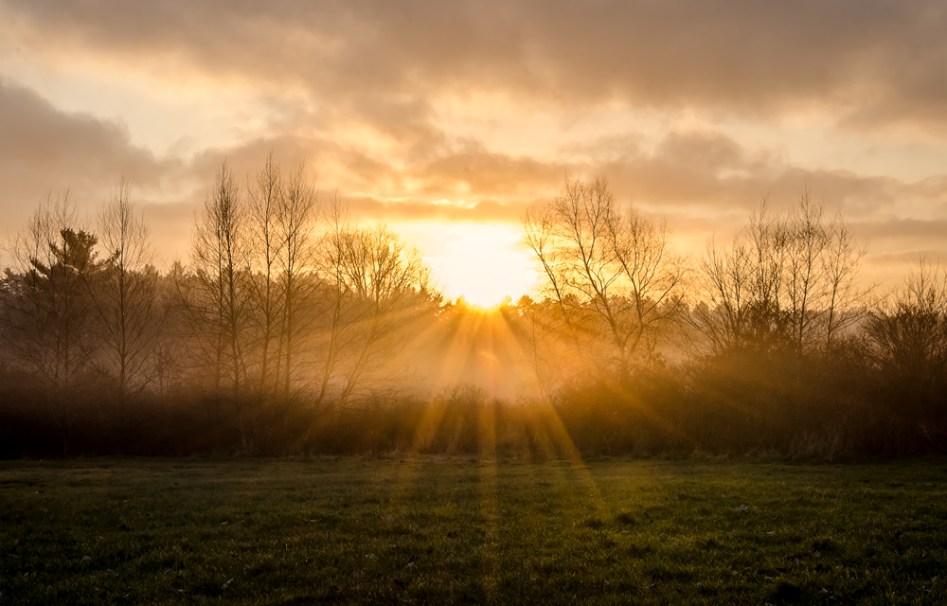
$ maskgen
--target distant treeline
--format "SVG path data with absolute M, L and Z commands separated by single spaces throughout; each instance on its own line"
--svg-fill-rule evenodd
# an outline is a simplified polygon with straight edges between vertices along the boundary
M 839 215 L 828 221 L 806 191 L 791 211 L 775 212 L 762 204 L 733 242 L 710 244 L 701 259 L 679 259 L 668 249 L 666 228 L 615 201 L 605 180 L 567 182 L 558 198 L 528 212 L 523 234 L 547 280 L 544 295 L 505 306 L 493 317 L 441 300 L 417 254 L 388 228 L 351 225 L 338 201 L 319 197 L 300 171 L 285 173 L 272 158 L 241 183 L 222 165 L 196 225 L 191 259 L 161 272 L 152 265 L 147 228 L 122 184 L 92 226 L 81 225 L 68 199 L 43 205 L 12 244 L 14 262 L 0 282 L 0 454 L 5 457 L 110 454 L 155 455 L 221 454 L 438 453 L 526 458 L 620 455 L 757 454 L 822 458 L 911 455 L 947 451 L 947 278 L 942 270 L 920 264 L 898 290 L 883 297 L 859 287 L 858 266 L 862 255 Z M 461 368 L 453 387 L 433 377 L 447 358 Z M 501 394 L 491 387 L 499 380 L 519 387 Z

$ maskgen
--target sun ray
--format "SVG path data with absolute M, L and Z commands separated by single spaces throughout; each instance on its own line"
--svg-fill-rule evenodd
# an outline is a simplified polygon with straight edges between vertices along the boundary
M 610 513 L 600 490 L 584 461 L 579 450 L 552 403 L 545 399 L 540 399 L 524 405 L 522 411 L 527 422 L 527 429 L 543 450 L 542 457 L 562 459 L 570 463 L 570 469 L 579 485 L 586 491 L 596 513 L 601 516 L 606 516 Z M 511 359 L 518 354 L 525 356 L 521 342 L 515 335 L 507 318 L 500 313 L 492 314 L 476 314 L 474 319 L 470 320 L 473 325 L 473 332 L 485 331 L 486 335 L 484 339 L 494 356 L 501 359 Z M 498 366 L 488 366 L 484 375 L 485 382 L 495 390 L 501 374 Z M 496 442 L 496 414 L 492 411 L 489 417 L 485 411 L 481 413 L 492 428 L 492 447 L 495 454 Z M 482 427 L 482 432 L 487 430 Z

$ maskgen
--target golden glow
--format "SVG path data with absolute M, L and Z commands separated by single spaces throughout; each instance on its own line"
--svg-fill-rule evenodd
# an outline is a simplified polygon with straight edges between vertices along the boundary
M 537 275 L 534 261 L 522 242 L 520 225 L 493 223 L 461 222 L 420 222 L 406 228 L 411 241 L 416 242 L 431 270 L 434 281 L 449 301 L 462 297 L 470 305 L 484 309 L 498 306 L 508 297 L 515 301 L 523 295 L 533 293 L 537 284 Z

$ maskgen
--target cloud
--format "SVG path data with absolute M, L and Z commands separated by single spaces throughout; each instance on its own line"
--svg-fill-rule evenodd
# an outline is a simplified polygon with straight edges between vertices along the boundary
M 595 151 L 590 151 L 589 167 L 608 178 L 619 197 L 661 212 L 700 217 L 713 216 L 719 222 L 735 216 L 743 218 L 764 199 L 777 208 L 795 204 L 802 192 L 808 189 L 817 200 L 822 200 L 831 208 L 841 208 L 852 217 L 873 214 L 891 207 L 899 197 L 910 193 L 912 198 L 935 200 L 940 191 L 928 184 L 910 184 L 891 177 L 863 175 L 841 170 L 807 168 L 790 162 L 776 154 L 748 148 L 724 133 L 704 130 L 671 131 L 650 149 L 629 146 L 629 152 L 617 159 L 609 153 L 610 140 L 604 142 L 603 162 L 595 162 Z
M 150 152 L 132 145 L 126 130 L 114 123 L 101 120 L 89 115 L 61 112 L 35 92 L 0 79 L 0 134 L 4 143 L 0 148 L 0 165 L 13 172 L 38 171 L 58 180 L 63 173 L 72 178 L 97 179 L 104 174 L 125 173 L 129 178 L 148 183 L 159 177 L 164 167 Z
M 456 192 L 462 197 L 464 192 L 470 192 L 480 196 L 518 196 L 546 188 L 562 180 L 571 171 L 568 164 L 557 162 L 544 162 L 528 157 L 516 156 L 489 150 L 479 141 L 465 140 L 454 148 L 415 167 L 412 172 L 426 180 L 425 191 L 434 195 Z
M 774 116 L 816 108 L 836 115 L 842 123 L 872 130 L 883 124 L 947 128 L 947 86 L 942 67 L 947 56 L 947 7 L 937 0 L 894 2 L 883 0 L 802 1 L 790 3 L 618 0 L 578 3 L 565 0 L 536 0 L 513 3 L 469 1 L 360 2 L 287 0 L 270 2 L 87 2 L 8 0 L 6 11 L 20 25 L 21 37 L 59 53 L 92 53 L 170 74 L 186 72 L 213 79 L 242 81 L 256 87 L 301 87 L 329 103 L 388 100 L 396 113 L 436 90 L 499 89 L 563 104 L 596 104 L 608 99 L 639 106 L 671 109 L 704 108 L 732 115 Z M 374 116 L 391 127 L 398 124 L 390 116 Z
M 210 189 L 215 173 L 225 158 L 240 180 L 256 172 L 271 150 L 287 171 L 303 164 L 323 194 L 339 193 L 358 215 L 391 222 L 408 219 L 518 221 L 528 204 L 555 196 L 567 177 L 607 176 L 620 200 L 631 201 L 691 236 L 736 228 L 764 197 L 778 208 L 794 204 L 805 187 L 831 210 L 841 207 L 860 233 L 891 251 L 913 249 L 912 238 L 928 241 L 947 212 L 947 177 L 938 174 L 912 182 L 919 173 L 882 165 L 890 157 L 903 167 L 915 153 L 933 167 L 947 127 L 947 36 L 947 8 L 939 1 L 811 0 L 789 3 L 624 0 L 410 1 L 281 0 L 131 3 L 4 0 L 0 3 L 0 47 L 20 50 L 11 73 L 37 68 L 31 84 L 45 93 L 0 80 L 0 176 L 7 187 L 0 200 L 8 208 L 18 199 L 35 205 L 48 191 L 68 188 L 96 200 L 124 174 L 147 202 L 177 204 L 153 215 L 170 238 L 176 221 L 190 229 L 193 211 Z M 142 141 L 141 113 L 127 113 L 128 127 L 97 115 L 65 112 L 55 105 L 77 107 L 69 81 L 43 89 L 42 80 L 64 72 L 121 89 L 124 78 L 141 98 L 162 97 L 153 107 L 169 112 L 152 123 L 185 130 L 174 114 L 195 107 L 225 123 L 197 133 L 169 133 L 167 140 L 201 141 L 161 156 L 132 141 Z M 94 107 L 89 81 L 84 81 L 79 99 Z M 198 91 L 176 106 L 173 91 Z M 217 110 L 229 101 L 238 107 L 231 112 Z
M 191 176 L 209 186 L 215 172 L 225 157 L 237 175 L 254 174 L 271 151 L 286 169 L 305 161 L 311 177 L 325 194 L 336 192 L 353 204 L 353 212 L 384 219 L 427 218 L 519 221 L 526 207 L 537 200 L 548 200 L 558 194 L 566 178 L 607 177 L 619 201 L 632 202 L 657 215 L 674 217 L 693 225 L 705 225 L 708 217 L 718 226 L 741 223 L 764 198 L 776 209 L 794 205 L 806 188 L 831 211 L 839 208 L 851 220 L 877 220 L 881 217 L 902 216 L 912 208 L 941 210 L 947 206 L 947 177 L 933 177 L 913 183 L 886 176 L 864 175 L 842 170 L 806 168 L 787 161 L 782 156 L 746 147 L 722 132 L 703 130 L 673 130 L 650 146 L 635 144 L 635 135 L 609 137 L 585 144 L 581 160 L 550 160 L 492 150 L 478 140 L 463 139 L 432 148 L 425 157 L 417 159 L 371 155 L 353 146 L 328 139 L 284 136 L 252 140 L 236 147 L 211 150 L 196 156 L 190 164 Z
M 282 133 L 200 151 L 187 160 L 163 159 L 130 143 L 128 133 L 120 125 L 88 115 L 63 112 L 35 92 L 4 81 L 0 85 L 0 163 L 5 189 L 1 194 L 10 223 L 23 224 L 26 209 L 17 216 L 15 208 L 28 209 L 52 191 L 71 189 L 81 198 L 104 199 L 123 175 L 146 202 L 169 201 L 177 205 L 149 212 L 159 224 L 155 235 L 175 241 L 173 256 L 181 256 L 183 239 L 174 235 L 192 227 L 194 211 L 210 189 L 218 168 L 225 159 L 241 182 L 258 172 L 268 154 L 273 152 L 285 171 L 302 166 L 324 196 L 336 192 L 351 204 L 353 215 L 386 221 L 413 219 L 502 221 L 518 222 L 529 203 L 554 197 L 567 177 L 607 176 L 620 200 L 636 203 L 649 212 L 677 221 L 685 230 L 723 229 L 741 224 L 752 209 L 765 197 L 778 207 L 792 205 L 805 187 L 831 208 L 843 208 L 850 219 L 864 222 L 859 232 L 874 239 L 906 240 L 920 235 L 904 231 L 914 221 L 905 210 L 908 206 L 942 212 L 947 206 L 947 177 L 936 176 L 913 183 L 883 176 L 869 176 L 832 169 L 809 169 L 790 163 L 776 154 L 747 147 L 723 132 L 705 129 L 673 130 L 651 143 L 635 133 L 617 134 L 584 143 L 579 159 L 561 160 L 505 153 L 473 138 L 452 138 L 420 121 L 407 131 L 421 134 L 405 143 L 393 136 L 396 153 L 389 156 L 368 150 L 356 140 L 339 139 L 319 132 L 309 136 Z M 934 223 L 920 222 L 918 228 L 930 225 L 928 235 L 938 229 Z
M 858 232 L 874 240 L 901 241 L 911 241 L 914 245 L 923 244 L 934 246 L 943 242 L 944 236 L 947 232 L 947 219 L 890 218 L 881 220 L 856 222 L 851 225 Z
M 7 220 L 16 223 L 22 222 L 31 209 L 50 194 L 57 195 L 68 190 L 103 198 L 116 187 L 122 177 L 142 187 L 157 187 L 164 179 L 174 177 L 179 166 L 177 161 L 157 159 L 150 151 L 131 145 L 127 132 L 119 125 L 87 115 L 60 111 L 34 91 L 0 78 L 0 183 L 5 184 L 0 193 L 0 200 Z

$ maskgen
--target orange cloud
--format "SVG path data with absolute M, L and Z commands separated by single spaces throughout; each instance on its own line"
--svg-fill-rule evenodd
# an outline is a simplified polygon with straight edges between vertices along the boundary
M 555 196 L 566 177 L 607 175 L 619 199 L 635 203 L 695 241 L 715 231 L 735 230 L 764 196 L 777 206 L 792 204 L 805 186 L 831 208 L 842 207 L 860 235 L 883 244 L 890 259 L 906 251 L 947 249 L 932 236 L 947 217 L 947 175 L 907 173 L 876 162 L 870 171 L 849 155 L 903 158 L 902 167 L 922 152 L 928 167 L 947 151 L 943 57 L 947 55 L 947 13 L 937 0 L 897 3 L 879 0 L 803 1 L 785 5 L 744 0 L 727 3 L 527 0 L 523 2 L 423 1 L 409 3 L 278 0 L 269 3 L 199 2 L 126 3 L 7 0 L 0 8 L 0 46 L 16 54 L 17 71 L 0 82 L 0 211 L 6 224 L 17 226 L 48 191 L 70 188 L 79 200 L 99 201 L 123 175 L 150 206 L 156 233 L 185 233 L 220 163 L 226 158 L 238 176 L 255 172 L 272 150 L 287 170 L 303 165 L 324 194 L 337 193 L 350 203 L 353 215 L 384 221 L 424 220 L 518 222 L 528 204 Z M 206 113 L 238 96 L 242 102 L 226 138 L 163 151 L 141 145 L 133 118 L 103 112 L 69 113 L 69 80 L 56 81 L 77 59 L 100 64 L 104 96 L 133 74 L 154 85 L 156 96 L 196 80 L 231 96 L 201 98 Z M 174 131 L 184 110 L 166 103 L 156 121 Z M 813 140 L 784 146 L 779 137 L 793 138 L 798 123 Z M 510 146 L 508 128 L 523 141 Z M 818 163 L 804 152 L 820 149 Z M 167 140 L 188 139 L 183 129 Z

